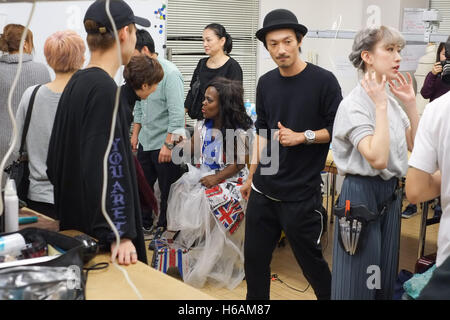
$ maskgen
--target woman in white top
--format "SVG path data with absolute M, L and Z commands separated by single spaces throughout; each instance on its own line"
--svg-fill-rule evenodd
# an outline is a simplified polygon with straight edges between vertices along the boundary
M 55 218 L 53 186 L 49 180 L 46 172 L 47 168 L 46 164 L 49 142 L 55 116 L 60 97 L 67 83 L 75 71 L 81 68 L 84 62 L 85 45 L 83 39 L 74 31 L 67 30 L 57 32 L 48 37 L 44 46 L 44 54 L 48 64 L 55 71 L 55 79 L 39 88 L 36 94 L 24 150 L 28 153 L 30 174 L 30 184 L 28 192 L 27 206 L 36 211 L 51 217 Z M 31 95 L 36 86 L 32 86 L 25 91 L 20 102 L 16 116 L 19 135 L 21 137 L 25 119 Z M 18 153 L 21 138 L 19 138 L 15 149 Z
M 361 81 L 340 104 L 335 119 L 333 137 L 333 154 L 336 165 L 340 174 L 345 176 L 337 207 L 342 209 L 350 204 L 350 209 L 343 221 L 337 216 L 334 236 L 332 286 L 332 299 L 391 299 L 397 272 L 400 230 L 401 194 L 398 190 L 398 179 L 405 175 L 408 167 L 407 151 L 412 149 L 413 143 L 419 120 L 411 76 L 407 73 L 407 80 L 399 71 L 401 57 L 400 53 L 406 42 L 399 32 L 389 27 L 381 27 L 362 30 L 356 35 L 351 53 L 349 57 L 355 67 L 364 74 Z M 345 230 L 345 220 L 352 220 L 359 210 L 364 211 L 366 218 L 373 218 L 372 222 L 363 225 L 355 246 L 359 226 L 351 221 L 350 230 Z M 391 91 L 404 106 L 404 111 L 395 99 L 388 94 L 387 83 Z M 344 239 L 347 235 L 351 238 L 349 242 Z

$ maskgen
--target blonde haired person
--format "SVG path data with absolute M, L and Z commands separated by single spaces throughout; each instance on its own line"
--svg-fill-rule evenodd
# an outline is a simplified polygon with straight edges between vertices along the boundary
M 12 125 L 8 113 L 8 109 L 7 102 L 10 90 L 17 71 L 19 61 L 20 41 L 25 27 L 18 24 L 8 24 L 3 29 L 3 31 L 0 35 L 0 51 L 4 53 L 0 57 L 0 160 L 5 156 L 10 144 L 12 132 Z M 32 85 L 48 83 L 51 79 L 48 69 L 44 64 L 33 61 L 33 33 L 28 29 L 23 48 L 23 58 L 22 71 L 12 97 L 12 104 L 13 114 L 16 113 L 21 98 L 26 89 Z M 3 187 L 6 177 L 4 173 L 1 184 Z M 10 157 L 7 163 L 11 162 L 13 157 Z
M 101 247 L 114 252 L 116 239 L 102 212 L 103 161 L 109 139 L 117 89 L 117 85 L 113 79 L 121 64 L 127 65 L 134 51 L 136 40 L 136 23 L 149 28 L 150 21 L 135 16 L 132 10 L 123 0 L 109 1 L 109 8 L 118 33 L 120 45 L 121 62 L 118 56 L 117 45 L 112 25 L 106 12 L 106 0 L 97 0 L 90 5 L 84 17 L 84 26 L 87 33 L 87 41 L 91 56 L 87 69 L 80 70 L 73 75 L 62 94 L 58 108 L 50 141 L 47 162 L 47 173 L 54 186 L 55 204 L 56 211 L 59 217 L 61 230 L 75 229 L 83 232 L 99 240 Z M 106 209 L 121 238 L 117 253 L 118 263 L 127 265 L 138 261 L 147 262 L 144 240 L 142 230 L 141 211 L 133 156 L 129 139 L 130 107 L 121 103 L 118 110 L 112 147 L 108 157 Z M 115 260 L 116 256 L 111 256 L 111 261 Z
M 356 252 L 344 250 L 345 245 L 340 238 L 347 232 L 340 224 L 340 218 L 336 219 L 334 236 L 332 282 L 332 299 L 346 300 L 361 299 L 367 300 L 380 299 L 392 299 L 397 272 L 400 234 L 401 195 L 398 191 L 398 179 L 405 175 L 408 167 L 407 151 L 412 149 L 419 119 L 411 77 L 408 73 L 406 79 L 399 71 L 401 57 L 400 53 L 405 44 L 405 40 L 397 30 L 385 26 L 364 29 L 355 36 L 350 61 L 364 75 L 361 81 L 340 104 L 335 118 L 332 145 L 334 160 L 340 174 L 345 176 L 337 207 L 345 207 L 350 202 L 350 217 L 354 217 L 358 209 L 366 213 L 365 217 L 375 217 L 374 221 L 362 226 Z M 404 105 L 405 112 L 392 96 L 388 95 L 386 84 L 389 84 L 390 90 Z M 368 214 L 361 206 L 373 214 Z
M 24 150 L 28 153 L 30 174 L 30 185 L 26 202 L 29 208 L 53 218 L 57 219 L 54 209 L 53 187 L 46 174 L 46 163 L 49 141 L 59 100 L 67 83 L 74 73 L 81 68 L 84 62 L 85 45 L 81 37 L 74 31 L 67 30 L 57 32 L 48 37 L 44 46 L 44 54 L 48 64 L 55 71 L 55 79 L 37 89 L 27 136 L 25 141 Z M 20 102 L 16 117 L 19 135 L 21 137 L 31 95 L 37 86 L 32 86 L 25 91 Z M 19 138 L 15 148 L 16 152 L 20 149 L 21 138 Z

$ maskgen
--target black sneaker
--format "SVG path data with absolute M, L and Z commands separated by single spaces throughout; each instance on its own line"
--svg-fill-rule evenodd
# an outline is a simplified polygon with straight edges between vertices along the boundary
M 436 219 L 440 218 L 442 214 L 442 209 L 440 205 L 438 204 L 437 204 L 434 209 L 434 214 L 433 218 Z
M 404 218 L 408 219 L 416 215 L 417 213 L 417 206 L 412 204 L 409 204 L 403 212 L 402 214 L 402 218 Z
M 168 268 L 166 274 L 175 278 L 179 280 L 183 281 L 183 279 L 178 268 L 173 266 Z
M 157 227 L 153 238 L 149 245 L 149 249 L 151 250 L 155 250 L 156 246 L 161 247 L 166 243 L 161 238 L 166 229 L 165 227 Z
M 153 239 L 156 232 L 156 228 L 153 226 L 149 227 L 151 228 L 147 228 L 143 227 L 144 240 L 147 241 L 147 240 L 151 240 Z

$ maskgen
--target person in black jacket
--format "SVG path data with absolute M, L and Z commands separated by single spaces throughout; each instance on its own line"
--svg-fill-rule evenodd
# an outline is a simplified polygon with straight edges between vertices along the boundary
M 191 118 L 199 120 L 203 119 L 201 109 L 204 96 L 208 83 L 216 77 L 224 77 L 231 80 L 243 81 L 243 75 L 242 70 L 238 62 L 229 56 L 232 49 L 232 39 L 223 26 L 219 24 L 214 23 L 206 26 L 203 32 L 203 44 L 205 52 L 209 57 L 201 59 L 198 63 L 191 80 L 190 89 L 186 97 L 185 104 L 185 110 Z
M 107 245 L 113 253 L 116 246 L 116 239 L 102 213 L 103 161 L 108 144 L 117 89 L 114 77 L 120 65 L 115 37 L 105 9 L 105 0 L 97 0 L 88 9 L 84 18 L 84 24 L 87 34 L 87 41 L 91 54 L 91 60 L 86 68 L 75 73 L 66 86 L 60 99 L 50 140 L 47 162 L 47 174 L 54 187 L 54 196 L 56 212 L 60 219 L 60 230 L 72 229 L 81 231 L 99 240 L 101 246 Z M 111 256 L 112 262 L 118 257 L 118 263 L 127 265 L 139 261 L 146 263 L 147 259 L 142 229 L 141 212 L 133 157 L 129 137 L 130 108 L 122 103 L 119 106 L 111 150 L 108 157 L 107 172 L 106 211 L 117 229 L 121 239 L 116 256 Z M 136 41 L 136 23 L 146 27 L 150 27 L 150 22 L 144 18 L 135 17 L 130 7 L 122 0 L 110 1 L 110 11 L 117 28 L 123 64 L 127 65 L 133 53 Z

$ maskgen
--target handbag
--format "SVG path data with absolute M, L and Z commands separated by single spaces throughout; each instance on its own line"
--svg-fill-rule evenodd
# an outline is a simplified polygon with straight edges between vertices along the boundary
M 201 91 L 200 88 L 201 84 L 200 79 L 200 74 L 202 71 L 204 63 L 205 65 L 206 63 L 206 59 L 205 62 L 200 61 L 200 68 L 195 81 L 192 85 L 191 87 L 191 91 L 193 98 L 192 103 L 188 110 L 188 114 L 191 119 L 203 119 L 202 113 L 201 110 L 202 105 L 201 102 L 197 104 L 197 101 L 201 95 Z
M 8 167 L 3 170 L 10 175 L 8 176 L 15 181 L 17 193 L 18 198 L 25 201 L 27 199 L 29 186 L 29 175 L 28 156 L 24 152 L 24 148 L 27 134 L 31 118 L 32 111 L 36 94 L 41 85 L 37 85 L 33 91 L 30 99 L 22 133 L 20 149 L 19 150 L 19 157 L 8 166 Z
M 32 228 L 26 228 L 17 232 L 23 237 L 27 245 L 25 249 L 20 250 L 24 259 L 15 261 L 15 266 L 3 266 L 7 263 L 0 263 L 0 300 L 81 300 L 85 299 L 86 276 L 83 272 L 83 265 L 93 257 L 82 240 L 44 229 Z M 52 257 L 47 256 L 51 250 L 57 250 L 59 255 Z M 7 236 L 14 233 L 0 235 Z
M 336 206 L 334 212 L 337 218 L 338 228 L 338 240 L 341 247 L 345 252 L 351 256 L 356 255 L 363 250 L 367 241 L 367 229 L 371 223 L 383 216 L 390 205 L 395 201 L 401 197 L 401 189 L 397 187 L 391 196 L 382 203 L 380 212 L 372 212 L 364 205 L 358 205 L 352 204 L 350 200 L 345 200 L 345 206 L 342 207 Z

